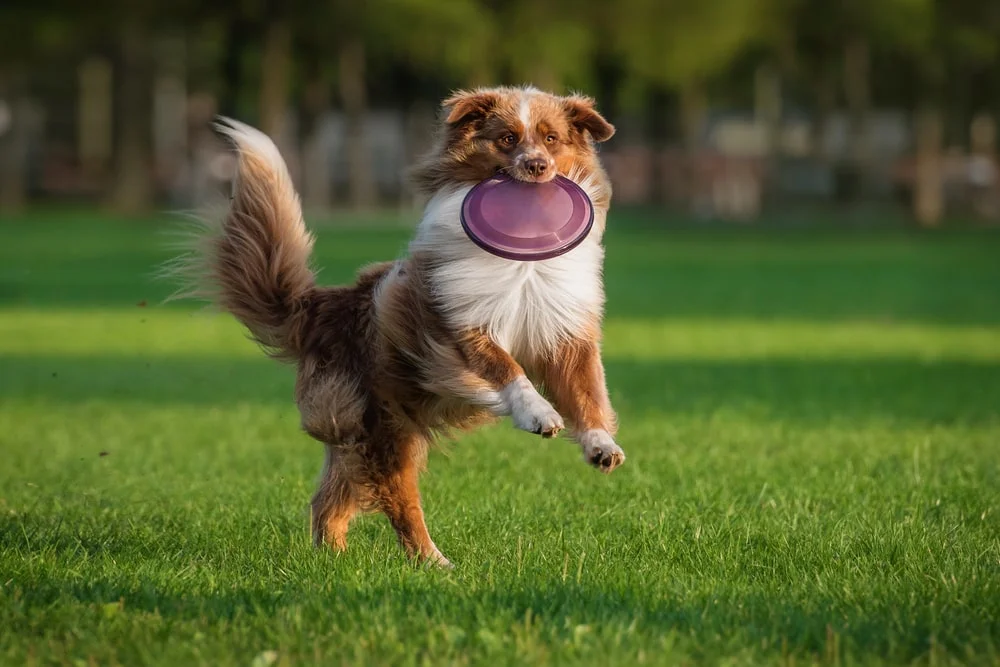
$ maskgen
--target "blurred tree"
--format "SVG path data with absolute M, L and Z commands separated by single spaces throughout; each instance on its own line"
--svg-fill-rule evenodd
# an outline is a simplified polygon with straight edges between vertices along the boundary
M 153 148 L 154 37 L 164 32 L 186 27 L 198 6 L 197 0 L 151 0 L 138 4 L 129 0 L 97 0 L 84 7 L 66 0 L 66 5 L 60 13 L 72 23 L 85 51 L 107 43 L 115 44 L 114 78 L 116 101 L 114 113 L 115 144 L 115 182 L 112 189 L 110 203 L 119 213 L 132 214 L 144 212 L 151 208 L 155 191 L 155 164 Z
M 516 84 L 532 84 L 542 89 L 560 92 L 589 89 L 594 85 L 593 67 L 599 45 L 598 34 L 595 24 L 600 15 L 592 9 L 571 0 L 513 0 L 501 3 L 485 3 L 490 30 L 485 36 L 487 40 L 479 44 L 478 58 L 486 63 L 491 62 L 497 78 Z M 487 66 L 479 65 L 488 71 Z
M 288 110 L 291 100 L 293 69 L 292 52 L 292 31 L 288 20 L 276 11 L 265 23 L 260 56 L 261 61 L 259 95 L 259 118 L 258 123 L 261 130 L 280 141 L 287 119 Z
M 943 158 L 944 116 L 950 105 L 945 93 L 949 78 L 965 70 L 986 64 L 995 64 L 1000 51 L 1000 4 L 986 0 L 927 0 L 929 4 L 925 29 L 916 34 L 905 46 L 912 59 L 915 72 L 921 88 L 915 120 L 916 160 L 913 211 L 918 222 L 926 226 L 938 224 L 944 211 L 943 175 L 942 164 Z
M 735 57 L 762 35 L 767 15 L 766 5 L 738 0 L 687 1 L 683 0 L 622 0 L 598 15 L 607 28 L 614 52 L 620 57 L 630 75 L 642 83 L 641 87 L 660 86 L 676 91 L 681 97 L 683 108 L 698 115 L 704 107 L 705 89 L 707 82 L 731 64 Z
M 345 114 L 349 194 L 350 204 L 355 208 L 369 208 L 376 202 L 376 192 L 369 150 L 365 138 L 364 119 L 368 109 L 368 87 L 366 78 L 370 60 L 385 58 L 407 61 L 415 68 L 434 72 L 461 84 L 482 75 L 490 59 L 484 57 L 482 46 L 488 42 L 490 26 L 476 0 L 370 0 L 364 4 L 332 0 L 320 4 L 310 3 L 295 8 L 295 27 L 300 43 L 309 57 L 307 89 L 313 105 L 311 116 L 323 113 L 316 105 L 323 105 L 332 97 L 323 92 L 329 78 L 336 82 L 337 98 Z M 329 201 L 329 192 L 316 194 L 316 202 Z M 335 70 L 320 64 L 330 57 L 336 64 Z
M 817 3 L 806 0 L 777 0 L 773 3 L 775 20 L 769 24 L 769 43 L 789 75 L 795 77 L 811 90 L 815 110 L 814 149 L 821 159 L 826 158 L 822 144 L 826 121 L 838 98 L 845 100 L 849 120 L 848 167 L 841 180 L 844 195 L 851 197 L 858 195 L 866 182 L 871 152 L 869 144 L 869 120 L 872 104 L 871 64 L 874 44 L 881 52 L 910 48 L 922 42 L 929 28 L 932 0 L 845 0 L 833 3 Z
M 966 128 L 976 105 L 1000 103 L 994 82 L 1000 41 L 1000 4 L 994 0 L 845 0 L 833 4 L 802 0 L 622 0 L 618 3 L 581 3 L 568 0 L 366 0 L 234 0 L 230 2 L 95 0 L 85 6 L 71 0 L 40 0 L 34 5 L 7 6 L 0 27 L 0 92 L 9 118 L 0 139 L 0 199 L 9 205 L 24 201 L 31 94 L 51 95 L 58 87 L 80 84 L 79 149 L 82 167 L 98 174 L 109 144 L 114 147 L 113 203 L 127 212 L 147 208 L 154 192 L 154 147 L 182 163 L 185 149 L 162 137 L 182 137 L 188 80 L 196 75 L 221 97 L 222 111 L 254 122 L 277 139 L 284 150 L 301 145 L 308 164 L 301 172 L 306 200 L 325 209 L 332 200 L 328 145 L 319 140 L 319 122 L 334 105 L 344 110 L 350 203 L 357 208 L 372 206 L 378 197 L 364 128 L 371 98 L 409 104 L 419 97 L 437 100 L 443 88 L 504 82 L 529 83 L 555 90 L 578 88 L 616 96 L 619 107 L 643 108 L 652 118 L 643 141 L 655 151 L 666 137 L 667 113 L 676 95 L 680 136 L 693 149 L 704 130 L 710 91 L 730 100 L 752 79 L 776 141 L 783 96 L 805 90 L 816 115 L 816 155 L 822 159 L 823 120 L 839 103 L 847 107 L 849 121 L 848 162 L 858 184 L 864 184 L 872 152 L 868 144 L 871 107 L 888 103 L 914 110 L 918 169 L 913 212 L 928 225 L 941 215 L 941 153 L 945 140 Z M 54 68 L 65 62 L 84 63 L 65 84 L 42 85 L 30 76 L 38 62 Z M 166 73 L 172 80 L 171 107 L 154 114 L 154 94 L 162 101 Z M 169 40 L 182 55 L 171 69 L 160 47 Z M 300 140 L 289 143 L 292 114 L 299 111 Z M 86 128 L 103 126 L 114 128 L 113 143 L 103 131 L 90 134 Z M 187 45 L 197 42 L 200 56 L 188 57 Z M 287 156 L 296 173 L 296 154 Z M 104 111 L 88 115 L 83 106 Z M 750 101 L 740 92 L 739 105 Z
M 233 0 L 227 3 L 214 4 L 198 3 L 194 0 L 182 0 L 188 3 L 180 14 L 190 23 L 222 24 L 221 38 L 224 44 L 220 60 L 216 64 L 221 74 L 218 87 L 220 112 L 252 122 L 280 143 L 290 107 L 296 66 L 293 47 L 295 24 L 308 9 L 302 0 Z M 244 103 L 253 99 L 253 118 L 247 118 L 248 110 Z
M 28 182 L 28 152 L 35 108 L 31 101 L 31 78 L 33 65 L 54 54 L 70 52 L 75 41 L 72 20 L 51 3 L 36 5 L 4 8 L 4 17 L 0 22 L 0 112 L 0 124 L 0 209 L 9 211 L 19 209 L 26 203 Z
M 114 208 L 122 213 L 131 214 L 142 212 L 150 207 L 153 193 L 152 124 L 152 67 L 149 41 L 151 37 L 147 21 L 137 12 L 127 12 L 115 26 L 119 47 L 117 76 L 119 101 L 115 126 L 118 130 L 117 144 L 116 181 L 112 200 Z
M 713 78 L 723 72 L 739 54 L 761 37 L 769 14 L 769 5 L 741 0 L 621 0 L 617 3 L 601 5 L 596 9 L 595 20 L 627 75 L 622 88 L 630 91 L 634 99 L 655 100 L 662 97 L 651 93 L 667 90 L 676 93 L 679 103 L 680 128 L 684 146 L 693 154 L 705 125 L 708 108 L 706 87 Z M 653 159 L 653 190 L 660 191 L 664 178 L 658 174 L 659 160 Z M 652 125 L 661 126 L 666 122 L 661 109 L 656 109 Z M 684 189 L 694 197 L 690 173 Z

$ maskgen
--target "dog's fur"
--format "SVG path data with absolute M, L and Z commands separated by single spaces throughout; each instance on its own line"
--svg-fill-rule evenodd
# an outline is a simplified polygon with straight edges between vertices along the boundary
M 467 428 L 507 415 L 518 428 L 550 438 L 564 428 L 564 414 L 587 461 L 607 473 L 623 463 L 625 456 L 614 440 L 615 418 L 606 389 L 599 342 L 603 305 L 601 241 L 612 189 L 595 153 L 594 143 L 608 139 L 615 130 L 582 96 L 559 97 L 530 88 L 496 88 L 456 93 L 444 102 L 440 134 L 433 150 L 412 172 L 414 184 L 429 200 L 406 258 L 362 269 L 354 286 L 318 287 L 309 264 L 313 240 L 304 225 L 297 195 L 278 149 L 263 133 L 237 122 L 220 118 L 219 131 L 237 147 L 239 158 L 228 215 L 202 239 L 201 249 L 180 265 L 195 287 L 186 293 L 208 298 L 238 318 L 270 355 L 297 363 L 296 397 L 303 430 L 326 445 L 325 467 L 311 505 L 314 540 L 344 550 L 349 522 L 358 511 L 381 509 L 388 517 L 409 556 L 449 565 L 426 530 L 417 483 L 431 439 L 446 430 Z M 509 261 L 486 253 L 465 236 L 459 220 L 460 203 L 473 185 L 501 170 L 525 181 L 548 181 L 558 172 L 583 186 L 595 205 L 595 223 L 586 241 L 562 256 L 538 262 Z M 541 383 L 550 400 L 543 397 L 529 378 Z

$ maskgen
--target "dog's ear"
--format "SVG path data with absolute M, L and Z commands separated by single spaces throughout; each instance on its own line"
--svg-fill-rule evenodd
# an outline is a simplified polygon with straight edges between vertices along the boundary
M 450 125 L 457 125 L 485 117 L 489 112 L 497 106 L 500 100 L 499 92 L 486 90 L 476 91 L 457 91 L 443 101 L 442 106 L 445 113 L 445 121 Z
M 570 124 L 579 132 L 588 132 L 595 142 L 600 142 L 606 141 L 614 135 L 616 129 L 595 109 L 595 102 L 592 98 L 580 95 L 575 95 L 564 98 L 563 105 L 566 116 Z

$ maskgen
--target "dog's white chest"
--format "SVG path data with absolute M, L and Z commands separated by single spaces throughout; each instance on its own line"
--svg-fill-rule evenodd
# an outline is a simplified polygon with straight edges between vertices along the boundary
M 604 300 L 601 276 L 603 249 L 596 239 L 588 239 L 565 255 L 543 261 L 523 262 L 499 258 L 478 247 L 463 233 L 457 212 L 467 189 L 431 201 L 411 248 L 436 256 L 435 266 L 428 278 L 433 295 L 449 325 L 456 329 L 483 329 L 502 347 L 516 357 L 533 356 L 554 348 L 561 341 L 578 336 L 600 316 Z
M 468 259 L 450 263 L 436 270 L 432 277 L 433 288 L 449 324 L 457 328 L 482 328 L 502 347 L 516 356 L 553 349 L 561 341 L 579 335 L 600 311 L 603 299 L 600 281 L 600 247 L 591 245 L 579 247 L 567 255 L 542 262 L 518 262 L 496 258 L 475 247 Z

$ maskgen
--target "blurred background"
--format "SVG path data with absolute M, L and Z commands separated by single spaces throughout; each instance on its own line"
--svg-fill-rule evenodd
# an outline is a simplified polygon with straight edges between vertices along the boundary
M 440 99 L 456 87 L 528 82 L 558 92 L 577 90 L 593 95 L 619 132 L 602 150 L 621 206 L 649 207 L 707 219 L 752 223 L 765 213 L 809 209 L 839 213 L 873 209 L 929 227 L 952 217 L 988 222 L 1000 219 L 996 126 L 1000 103 L 1000 4 L 994 0 L 618 0 L 614 3 L 559 0 L 344 0 L 120 1 L 7 3 L 0 11 L 0 212 L 5 214 L 39 204 L 95 205 L 126 214 L 197 206 L 221 189 L 230 171 L 229 157 L 208 130 L 212 115 L 221 112 L 260 126 L 278 141 L 311 213 L 408 207 L 413 204 L 401 172 L 428 143 Z

